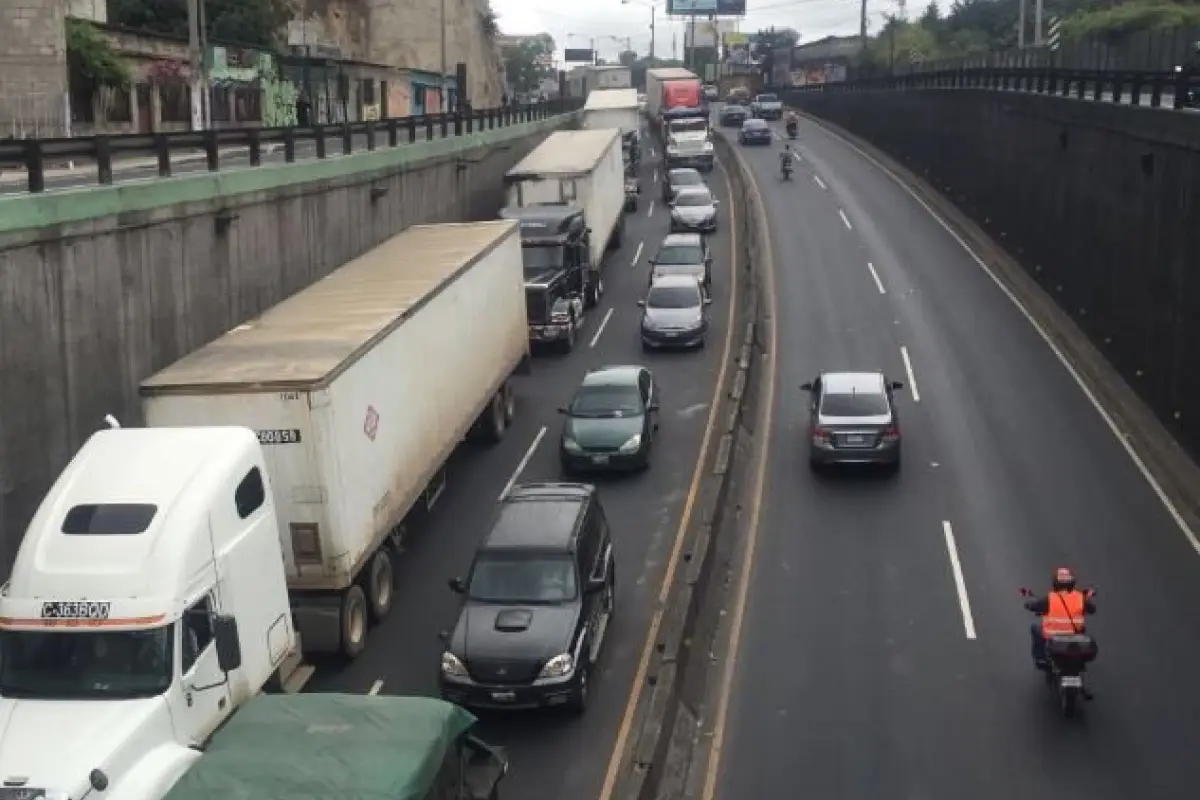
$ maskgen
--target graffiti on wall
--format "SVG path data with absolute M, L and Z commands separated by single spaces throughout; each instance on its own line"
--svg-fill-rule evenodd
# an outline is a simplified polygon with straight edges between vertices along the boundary
M 257 87 L 262 94 L 262 124 L 267 127 L 293 126 L 297 124 L 297 106 L 298 90 L 289 80 L 285 79 L 273 56 L 265 52 L 248 49 L 225 47 L 212 47 L 210 53 L 210 74 L 213 81 L 249 87 Z

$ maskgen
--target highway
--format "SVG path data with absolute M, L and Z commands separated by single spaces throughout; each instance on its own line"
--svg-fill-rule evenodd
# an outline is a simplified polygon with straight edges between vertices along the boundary
M 1098 800 L 1195 798 L 1200 790 L 1200 760 L 1196 756 L 1200 695 L 1195 679 L 1200 648 L 1200 562 L 1196 547 L 1161 502 L 1105 421 L 1035 329 L 963 247 L 917 200 L 846 143 L 809 120 L 800 121 L 801 163 L 791 183 L 779 179 L 778 142 L 771 148 L 743 148 L 768 207 L 774 257 L 778 364 L 759 522 L 746 547 L 750 565 L 741 620 L 733 624 L 734 658 L 725 723 L 717 733 L 722 756 L 703 798 L 818 798 L 822 800 L 1083 797 Z M 899 399 L 906 460 L 901 474 L 891 479 L 857 473 L 819 477 L 809 471 L 805 430 L 807 396 L 797 388 L 820 371 L 878 367 L 906 385 Z M 1056 566 L 1073 566 L 1082 584 L 1098 587 L 1098 613 L 1088 626 L 1101 648 L 1091 673 L 1096 698 L 1078 719 L 1064 719 L 1030 659 L 1030 624 L 1017 589 L 1045 590 Z
M 76 163 L 74 169 L 58 168 L 46 170 L 46 191 L 98 186 L 98 175 L 94 162 Z M 122 158 L 114 161 L 113 176 L 115 184 L 159 179 L 157 163 L 153 157 Z M 172 174 L 176 176 L 207 171 L 205 157 L 202 151 L 172 153 Z M 10 169 L 0 171 L 0 195 L 28 194 L 26 173 L 23 169 L 17 170 Z M 246 147 L 221 148 L 219 164 L 221 170 L 249 168 L 249 153 Z M 260 159 L 263 165 L 284 163 L 283 145 L 265 145 Z M 311 140 L 296 143 L 296 161 L 316 159 L 315 144 Z M 334 136 L 326 139 L 326 158 L 335 158 L 343 156 L 341 137 Z M 353 155 L 367 152 L 366 135 L 357 135 L 353 141 Z M 385 149 L 388 145 L 385 131 L 376 138 L 377 149 Z M 407 145 L 407 131 L 401 131 L 401 146 Z M 417 141 L 424 141 L 424 129 L 418 128 Z M 435 139 L 440 132 L 435 129 Z
M 652 369 L 661 387 L 663 408 L 652 466 L 645 474 L 596 481 L 614 536 L 618 586 L 617 613 L 601 656 L 602 672 L 593 682 L 590 710 L 578 720 L 560 711 L 483 716 L 483 737 L 507 750 L 513 766 L 502 792 L 506 800 L 596 797 L 601 789 L 668 559 L 692 482 L 729 328 L 731 242 L 727 232 L 728 192 L 719 169 L 712 174 L 711 184 L 722 201 L 720 231 L 712 237 L 714 285 L 713 328 L 706 349 L 693 352 L 642 354 L 639 334 L 640 300 L 648 280 L 650 260 L 669 225 L 655 180 L 656 158 L 644 158 L 642 202 L 638 211 L 628 215 L 623 245 L 606 260 L 605 293 L 570 355 L 543 354 L 534 359 L 532 375 L 518 378 L 518 416 L 500 446 L 462 448 L 449 467 L 449 484 L 425 528 L 409 540 L 410 549 L 397 561 L 395 612 L 370 637 L 365 654 L 349 665 L 320 664 L 307 690 L 394 694 L 435 694 L 441 646 L 437 633 L 454 625 L 460 599 L 447 588 L 447 578 L 464 575 L 497 501 L 509 481 L 559 480 L 558 448 L 562 421 L 555 409 L 566 404 L 588 369 L 610 364 L 645 363 Z

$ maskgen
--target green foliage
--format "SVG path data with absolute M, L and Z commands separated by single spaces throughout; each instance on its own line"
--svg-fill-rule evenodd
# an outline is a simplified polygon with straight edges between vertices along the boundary
M 66 25 L 66 40 L 68 64 L 73 78 L 92 88 L 127 86 L 132 79 L 129 67 L 99 30 L 87 21 L 68 18 Z
M 271 49 L 279 45 L 288 21 L 293 17 L 289 0 L 205 0 L 207 34 L 210 39 Z M 161 34 L 186 37 L 188 33 L 187 4 L 184 0 L 108 0 L 108 20 L 114 25 Z
M 531 92 L 537 89 L 542 79 L 553 74 L 551 58 L 556 48 L 555 40 L 548 34 L 542 34 L 522 39 L 515 45 L 502 48 L 502 55 L 508 80 L 514 90 L 518 92 Z
M 499 25 L 497 16 L 495 12 L 491 7 L 489 1 L 487 9 L 481 12 L 480 22 L 484 35 L 490 40 L 494 41 L 499 34 Z
M 1111 42 L 1120 40 L 1138 31 L 1195 27 L 1200 26 L 1200 5 L 1193 2 L 1183 3 L 1166 0 L 1133 0 L 1119 5 L 1081 9 L 1064 19 L 1062 27 L 1065 37 L 1076 39 L 1091 36 L 1100 37 Z

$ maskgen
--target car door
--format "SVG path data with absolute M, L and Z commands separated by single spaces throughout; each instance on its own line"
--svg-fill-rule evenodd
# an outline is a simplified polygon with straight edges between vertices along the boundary
M 702 238 L 702 249 L 704 260 L 704 278 L 706 287 L 711 286 L 711 273 L 713 257 L 710 249 L 707 240 Z
M 822 377 L 818 375 L 813 382 L 813 388 L 810 394 L 809 423 L 810 433 L 819 425 L 819 413 L 821 394 L 823 390 Z
M 653 407 L 657 404 L 656 387 L 649 371 L 643 369 L 639 374 L 639 387 L 646 410 L 644 417 L 644 435 L 648 442 L 654 440 L 654 433 L 658 427 L 658 410 Z

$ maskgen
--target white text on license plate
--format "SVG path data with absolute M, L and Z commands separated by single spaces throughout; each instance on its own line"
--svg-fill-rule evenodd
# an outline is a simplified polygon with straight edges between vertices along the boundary
M 846 443 L 850 445 L 861 445 L 866 443 L 866 437 L 862 435 L 848 435 L 846 438 Z
M 515 693 L 511 691 L 505 691 L 503 692 L 492 692 L 491 696 L 494 701 L 501 702 L 511 702 L 515 700 Z
M 1064 687 L 1070 687 L 1077 688 L 1082 687 L 1082 678 L 1079 676 L 1064 676 L 1061 680 L 1061 685 Z
M 597 455 L 592 457 L 593 464 L 601 465 L 609 463 L 609 456 L 605 455 Z

